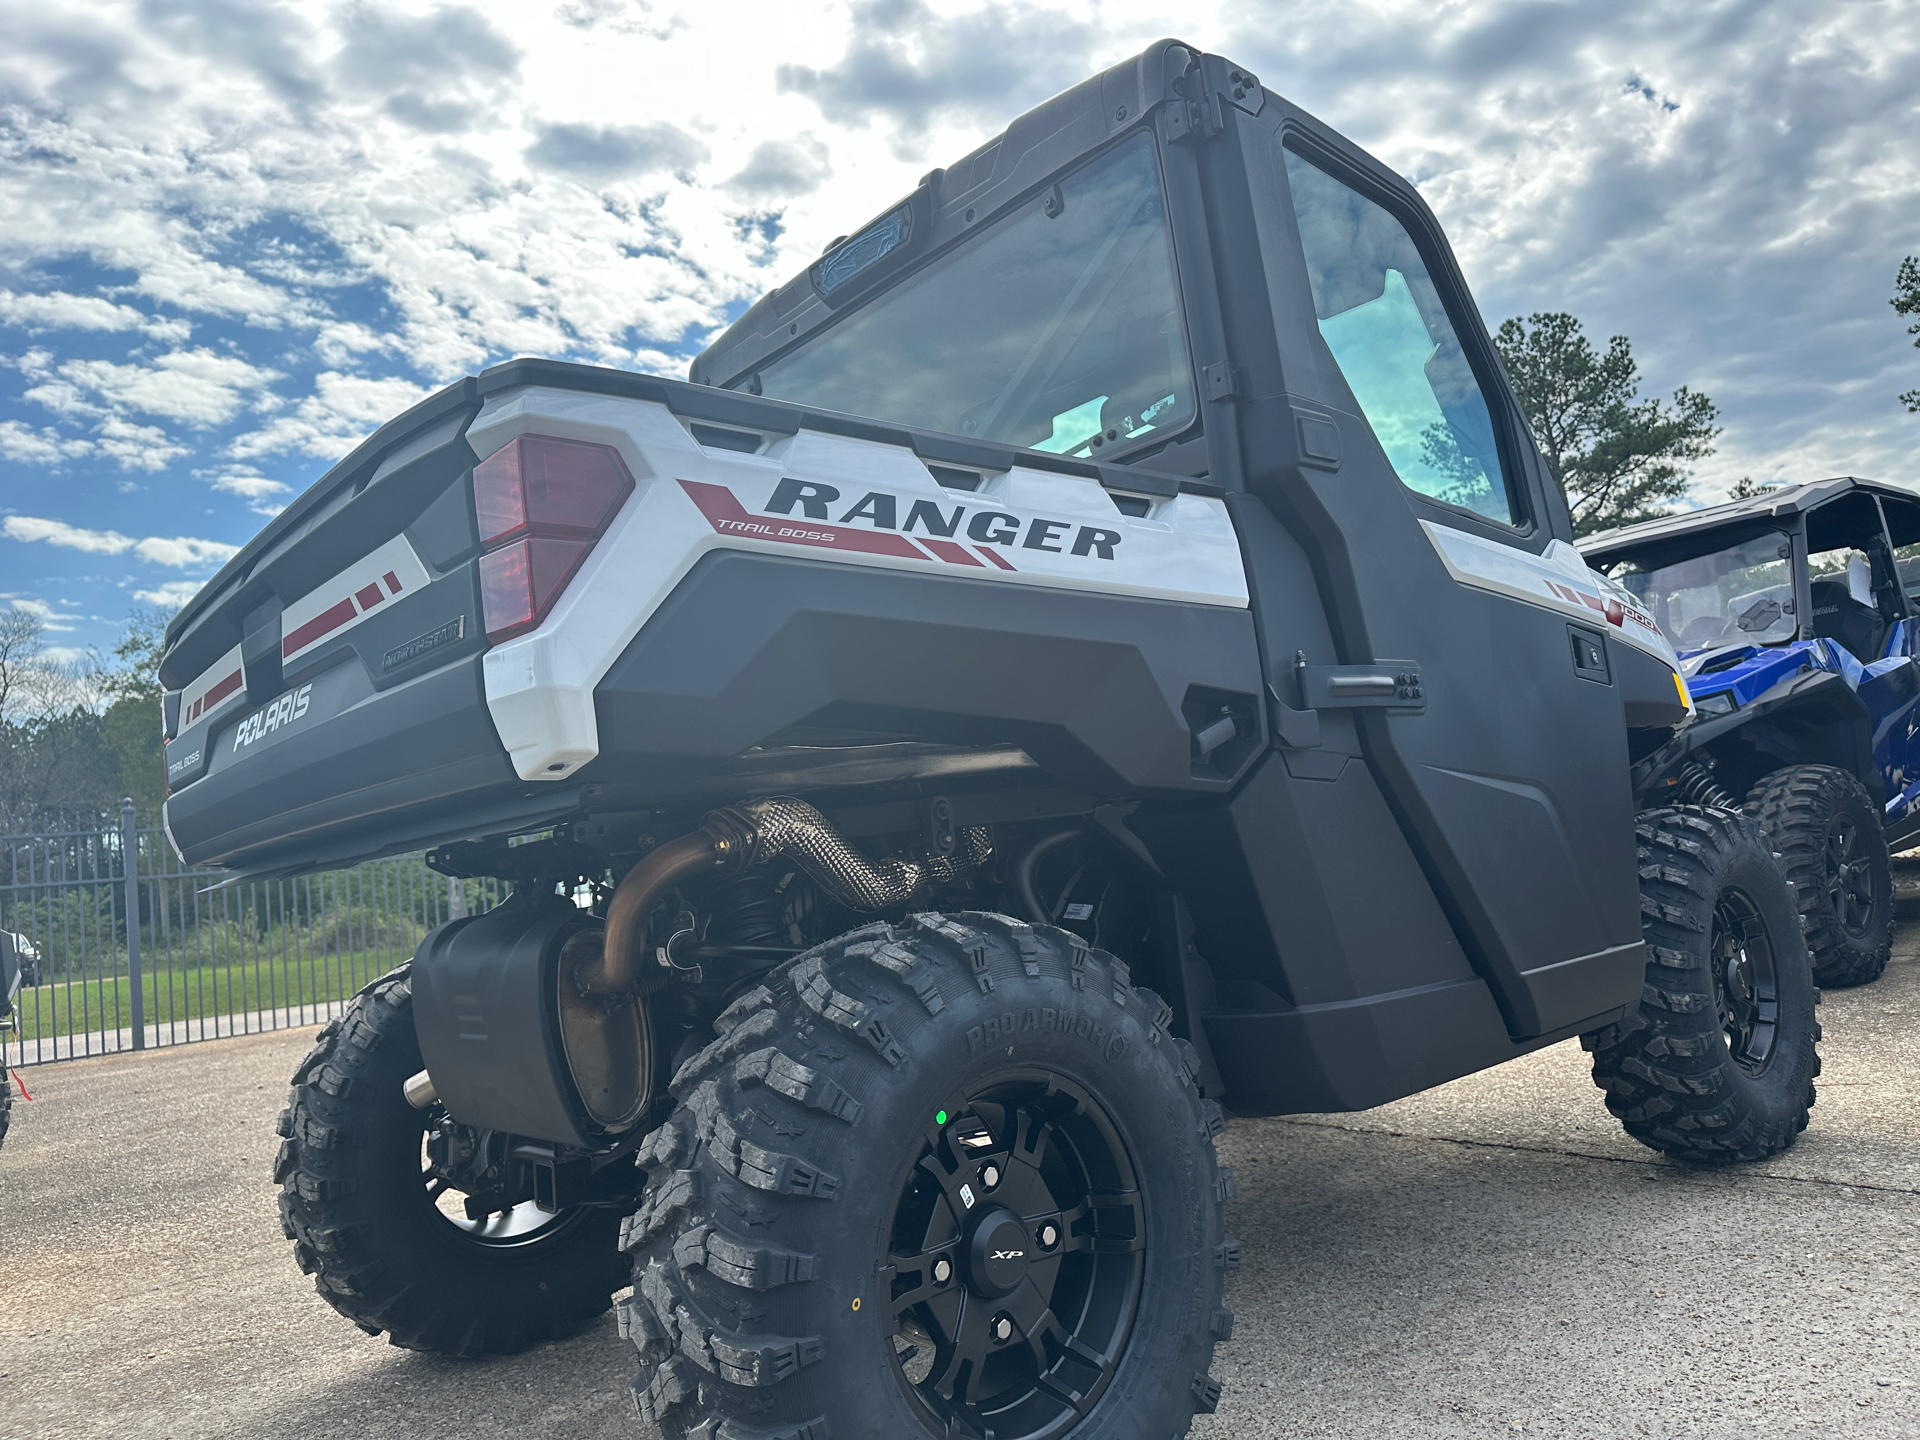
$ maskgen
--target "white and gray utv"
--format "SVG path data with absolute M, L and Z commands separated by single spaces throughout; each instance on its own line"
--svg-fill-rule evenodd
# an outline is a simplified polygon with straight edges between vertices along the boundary
M 171 835 L 188 860 L 277 875 L 424 847 L 441 873 L 510 879 L 506 904 L 447 924 L 328 1028 L 296 1077 L 275 1178 L 294 1255 L 345 1317 L 402 1345 L 463 1354 L 508 1350 L 563 1333 L 617 1301 L 640 1409 L 669 1436 L 706 1440 L 1167 1439 L 1216 1406 L 1232 1177 L 1214 1157 L 1223 1117 L 1364 1109 L 1578 1035 L 1622 1124 L 1653 1148 L 1705 1163 L 1775 1155 L 1805 1126 L 1816 1074 L 1814 992 L 1794 899 L 1751 821 L 1707 807 L 1634 812 L 1629 754 L 1691 713 L 1671 647 L 1628 593 L 1587 569 L 1443 236 L 1410 184 L 1221 59 L 1166 41 L 1023 116 L 759 302 L 692 364 L 691 382 L 524 359 L 457 383 L 379 431 L 247 546 L 172 626 L 166 662 Z

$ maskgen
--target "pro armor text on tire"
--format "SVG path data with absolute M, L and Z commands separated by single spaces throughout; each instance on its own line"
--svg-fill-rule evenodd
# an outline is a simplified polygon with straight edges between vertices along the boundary
M 1753 820 L 1728 810 L 1678 807 L 1642 813 L 1636 827 L 1643 924 L 1649 957 L 1639 1016 L 1583 1037 L 1609 1108 L 1636 1140 L 1679 1158 L 1707 1163 L 1763 1159 L 1787 1149 L 1807 1125 L 1819 1068 L 1815 989 L 1798 910 L 1772 850 Z
M 784 964 L 716 1020 L 717 1039 L 683 1064 L 672 1085 L 678 1108 L 641 1146 L 650 1184 L 622 1239 L 633 1256 L 634 1295 L 619 1304 L 621 1333 L 639 1350 L 638 1408 L 676 1440 L 909 1440 L 913 1436 L 994 1436 L 998 1440 L 1171 1440 L 1219 1401 L 1209 1359 L 1233 1321 L 1221 1303 L 1225 1271 L 1240 1261 L 1222 1221 L 1232 1177 L 1214 1158 L 1222 1111 L 1195 1090 L 1198 1056 L 1165 1028 L 1172 1012 L 1114 958 L 1059 930 L 969 911 L 866 926 Z
M 579 1207 L 550 1216 L 528 1205 L 473 1221 L 460 1209 L 458 1192 L 438 1192 L 423 1167 L 423 1140 L 439 1115 L 410 1106 L 401 1086 L 422 1064 L 411 1015 L 411 985 L 404 966 L 356 996 L 342 1016 L 327 1025 L 294 1076 L 291 1098 L 277 1126 L 283 1139 L 274 1170 L 284 1234 L 293 1243 L 295 1258 L 330 1305 L 372 1335 L 385 1331 L 396 1346 L 465 1355 L 512 1352 L 566 1334 L 610 1306 L 612 1293 L 625 1283 L 625 1264 L 617 1249 L 619 1209 Z
M 1797 891 L 1817 984 L 1837 987 L 1864 984 L 1879 978 L 1890 958 L 1895 913 L 1889 852 L 1878 807 L 1855 775 L 1831 766 L 1803 765 L 1780 770 L 1762 779 L 1748 796 L 1744 809 L 1760 823 Z

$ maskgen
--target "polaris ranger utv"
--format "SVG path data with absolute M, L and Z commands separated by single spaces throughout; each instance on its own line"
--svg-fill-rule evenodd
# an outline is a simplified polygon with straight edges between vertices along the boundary
M 1623 1125 L 1651 1146 L 1696 1161 L 1755 1159 L 1791 1145 L 1814 1099 L 1816 999 L 1794 901 L 1755 824 L 1722 808 L 1634 810 L 1629 763 L 1692 713 L 1671 646 L 1629 594 L 1586 568 L 1441 232 L 1409 184 L 1221 59 L 1167 41 L 1027 114 L 761 300 L 692 363 L 692 383 L 523 359 L 454 385 L 383 429 L 265 529 L 172 625 L 167 662 L 171 835 L 188 860 L 268 875 L 423 846 L 443 874 L 510 878 L 506 904 L 444 925 L 327 1029 L 296 1076 L 275 1174 L 294 1255 L 345 1317 L 402 1345 L 467 1354 L 524 1347 L 618 1303 L 640 1410 L 669 1436 L 724 1440 L 899 1440 L 909 1436 L 1166 1440 L 1216 1405 L 1231 1176 L 1214 1157 L 1223 1117 L 1367 1108 L 1578 1035 Z
M 1889 852 L 1920 833 L 1920 495 L 1844 476 L 1765 492 L 1752 498 L 1597 534 L 1579 544 L 1591 566 L 1616 577 L 1677 647 L 1697 710 L 1670 738 L 1648 733 L 1633 758 L 1637 804 L 1688 803 L 1745 808 L 1765 829 L 1794 884 L 1804 912 L 1817 983 L 1838 986 L 1872 982 L 1888 964 L 1895 913 Z

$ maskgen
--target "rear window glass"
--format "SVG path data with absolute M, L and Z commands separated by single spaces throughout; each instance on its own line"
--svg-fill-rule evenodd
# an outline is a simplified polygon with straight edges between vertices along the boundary
M 836 325 L 759 369 L 759 393 L 817 407 L 1058 453 L 1088 456 L 1158 442 L 1192 423 L 1195 405 L 1162 190 L 1151 142 L 1144 135 L 1107 152 L 867 302 Z

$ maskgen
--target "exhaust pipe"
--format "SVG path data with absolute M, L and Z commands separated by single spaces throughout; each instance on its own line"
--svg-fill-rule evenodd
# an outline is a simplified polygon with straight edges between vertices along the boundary
M 415 1026 L 426 1067 L 403 1085 L 408 1103 L 423 1110 L 441 1102 L 463 1123 L 589 1149 L 637 1127 L 651 1111 L 656 1058 L 647 996 L 674 983 L 668 969 L 645 963 L 647 921 L 657 903 L 680 881 L 708 871 L 757 867 L 787 855 L 835 897 L 856 910 L 873 911 L 904 902 L 929 885 L 957 878 L 978 867 L 991 853 L 991 835 L 984 827 L 958 831 L 953 855 L 872 860 L 862 854 L 814 807 L 796 799 L 776 796 L 710 812 L 698 829 L 649 851 L 622 879 L 609 905 L 604 929 L 566 900 L 528 891 L 481 916 L 451 920 L 424 939 L 413 964 Z
M 686 877 L 714 868 L 748 869 L 786 855 L 839 901 L 858 911 L 873 912 L 903 903 L 929 885 L 952 881 L 983 864 L 992 851 L 991 834 L 984 826 L 960 830 L 953 855 L 872 859 L 859 852 L 814 806 L 792 797 L 768 797 L 709 812 L 698 829 L 650 852 L 621 880 L 610 903 L 600 956 L 582 956 L 571 977 L 582 995 L 631 995 L 647 989 L 644 950 L 646 920 L 663 894 Z

